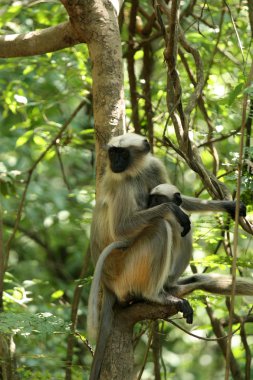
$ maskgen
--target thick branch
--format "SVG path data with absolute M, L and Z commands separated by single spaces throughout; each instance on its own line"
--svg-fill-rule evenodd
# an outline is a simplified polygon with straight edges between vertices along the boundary
M 107 344 L 100 376 L 100 380 L 120 380 L 124 379 L 131 380 L 135 379 L 133 364 L 134 364 L 133 357 L 133 345 L 132 341 L 134 324 L 143 320 L 149 320 L 166 319 L 177 313 L 176 306 L 172 304 L 168 305 L 163 305 L 155 303 L 143 303 L 134 304 L 125 308 L 119 307 L 115 310 L 113 326 L 113 334 L 111 334 Z
M 37 55 L 55 51 L 60 50 L 67 47 L 70 47 L 80 42 L 76 36 L 74 30 L 69 22 L 65 22 L 56 26 L 50 27 L 39 31 L 35 31 L 27 33 L 21 34 L 15 34 L 0 36 L 0 58 L 20 57 Z

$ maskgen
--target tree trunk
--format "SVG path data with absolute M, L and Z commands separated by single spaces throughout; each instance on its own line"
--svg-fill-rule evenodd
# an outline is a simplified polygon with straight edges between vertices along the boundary
M 115 315 L 113 329 L 106 348 L 105 355 L 101 370 L 100 380 L 120 380 L 124 379 L 131 380 L 133 379 L 133 369 L 134 359 L 132 338 L 133 334 L 133 325 L 128 323 L 122 314 L 123 313 L 118 313 Z
M 109 0 L 80 0 L 76 1 L 70 0 L 61 0 L 66 9 L 70 17 L 71 22 L 79 41 L 86 42 L 88 46 L 92 63 L 93 97 L 94 119 L 96 139 L 96 154 L 97 164 L 96 168 L 97 176 L 97 194 L 99 191 L 99 184 L 103 170 L 103 165 L 105 160 L 104 147 L 112 135 L 120 135 L 125 131 L 124 118 L 125 114 L 124 99 L 123 76 L 123 68 L 121 42 L 120 34 L 116 12 L 112 4 Z
M 135 378 L 134 365 L 133 342 L 133 328 L 136 323 L 143 320 L 150 320 L 167 319 L 178 312 L 177 302 L 171 300 L 165 305 L 154 303 L 144 303 L 146 302 L 137 303 L 127 307 L 116 307 L 114 317 L 112 332 L 107 344 L 100 374 L 100 380 L 123 380 L 121 379 L 132 380 Z

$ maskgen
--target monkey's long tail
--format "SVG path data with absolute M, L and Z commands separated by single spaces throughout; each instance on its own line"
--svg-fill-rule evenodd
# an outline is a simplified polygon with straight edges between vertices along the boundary
M 88 305 L 87 328 L 88 336 L 90 340 L 96 340 L 96 336 L 98 332 L 99 326 L 99 295 L 101 283 L 101 278 L 104 264 L 105 260 L 111 252 L 115 249 L 122 249 L 127 247 L 130 245 L 130 241 L 117 241 L 110 244 L 104 249 L 100 255 L 95 268 L 93 279 L 90 291 Z
M 110 336 L 113 324 L 113 307 L 116 300 L 116 296 L 107 289 L 105 287 L 103 290 L 103 303 L 101 313 L 101 317 L 99 330 L 96 347 L 91 369 L 90 376 L 89 380 L 98 380 L 99 378 L 101 368 L 104 356 L 106 345 L 108 341 L 109 336 Z
M 197 274 L 192 276 L 184 278 L 178 280 L 177 284 L 171 288 L 172 294 L 179 297 L 182 297 L 196 290 L 201 290 L 216 294 L 225 295 L 230 295 L 232 288 L 232 277 L 228 275 L 212 274 Z M 253 281 L 247 278 L 237 277 L 235 287 L 235 295 L 253 295 Z

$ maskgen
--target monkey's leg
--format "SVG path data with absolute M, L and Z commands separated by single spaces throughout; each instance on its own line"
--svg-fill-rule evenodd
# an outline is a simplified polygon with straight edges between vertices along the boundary
M 182 297 L 189 294 L 195 290 L 201 290 L 209 292 L 215 294 L 226 295 L 230 295 L 232 290 L 232 278 L 230 275 L 212 274 L 196 274 L 189 277 L 183 278 L 178 280 L 176 285 L 171 287 L 169 290 L 170 293 L 178 297 Z M 253 295 L 253 281 L 250 279 L 238 277 L 237 276 L 235 284 L 235 295 Z

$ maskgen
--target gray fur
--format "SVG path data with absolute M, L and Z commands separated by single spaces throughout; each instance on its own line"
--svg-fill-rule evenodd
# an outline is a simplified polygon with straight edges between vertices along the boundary
M 145 137 L 133 134 L 113 138 L 109 143 L 109 147 L 129 148 L 131 159 L 129 167 L 121 173 L 113 173 L 108 159 L 101 185 L 101 191 L 94 211 L 91 229 L 91 251 L 94 264 L 97 264 L 89 300 L 88 321 L 89 330 L 93 332 L 98 330 L 98 313 L 99 301 L 97 295 L 101 281 L 103 288 L 103 299 L 100 320 L 100 326 L 95 357 L 96 368 L 92 371 L 90 380 L 97 380 L 100 372 L 107 337 L 101 329 L 108 323 L 107 336 L 110 332 L 113 318 L 113 303 L 116 299 L 123 303 L 134 297 L 142 297 L 149 300 L 166 303 L 166 294 L 163 288 L 168 288 L 172 295 L 180 297 L 189 293 L 196 289 L 200 289 L 221 294 L 229 294 L 231 287 L 231 277 L 202 275 L 179 280 L 190 261 L 192 250 L 191 233 L 181 237 L 181 229 L 169 203 L 164 203 L 148 209 L 148 200 L 150 192 L 160 191 L 160 193 L 171 194 L 172 186 L 168 184 L 168 180 L 165 168 L 160 161 L 143 149 Z M 234 209 L 234 202 L 226 201 L 201 201 L 195 198 L 182 196 L 182 208 L 190 212 L 221 211 L 232 213 Z M 240 294 L 253 294 L 253 285 L 246 280 L 239 279 L 237 283 L 236 292 Z

